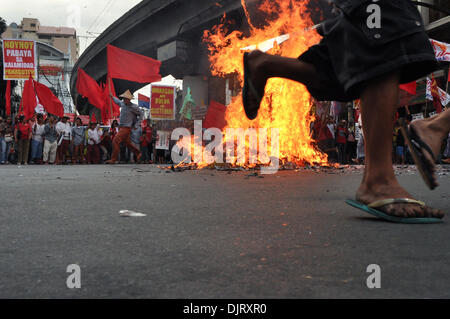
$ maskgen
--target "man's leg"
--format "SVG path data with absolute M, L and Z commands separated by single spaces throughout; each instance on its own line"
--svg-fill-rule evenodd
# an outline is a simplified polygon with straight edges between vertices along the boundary
M 122 130 L 119 130 L 119 131 L 113 140 L 113 150 L 110 161 L 107 162 L 111 163 L 115 163 L 118 159 L 119 154 L 120 150 L 120 145 L 125 137 L 127 136 L 126 131 Z
M 379 200 L 391 198 L 412 198 L 410 194 L 400 186 L 395 176 L 392 161 L 392 142 L 395 114 L 398 106 L 399 82 L 399 74 L 395 73 L 388 76 L 378 78 L 370 82 L 361 95 L 362 113 L 362 118 L 364 131 L 365 153 L 365 172 L 362 183 L 357 193 L 357 200 L 363 203 L 368 204 Z M 381 208 L 385 213 L 400 217 L 422 217 L 426 216 L 439 217 L 443 217 L 443 212 L 433 209 L 427 207 L 423 208 L 417 205 L 407 204 L 392 204 Z
M 262 97 L 264 93 L 264 89 L 268 79 L 274 77 L 286 78 L 303 84 L 310 87 L 317 87 L 320 85 L 315 68 L 312 64 L 307 63 L 294 58 L 289 58 L 267 54 L 260 51 L 252 51 L 248 57 L 248 64 L 250 76 L 250 80 Z M 258 109 L 259 107 L 257 99 L 253 94 L 250 94 L 248 99 L 251 109 Z
M 141 153 L 140 151 L 133 142 L 132 143 L 130 138 L 129 136 L 127 140 L 125 140 L 125 143 L 128 148 L 134 155 L 134 159 L 135 163 L 138 163 L 140 161 L 141 157 Z M 131 158 L 131 155 L 130 156 Z
M 50 144 L 50 149 L 49 154 L 50 152 L 49 159 L 49 160 L 51 164 L 55 164 L 56 161 L 57 149 L 58 148 L 57 141 L 54 142 Z

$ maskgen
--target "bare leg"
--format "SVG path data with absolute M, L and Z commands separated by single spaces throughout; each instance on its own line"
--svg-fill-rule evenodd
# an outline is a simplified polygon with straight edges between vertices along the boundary
M 398 102 L 398 93 L 399 75 L 395 73 L 391 75 L 373 80 L 363 92 L 361 97 L 362 107 L 362 117 L 364 132 L 366 163 L 364 178 L 362 183 L 357 193 L 357 200 L 366 204 L 376 201 L 389 198 L 412 198 L 410 194 L 400 186 L 395 176 L 392 164 L 392 142 L 395 114 Z M 443 212 L 433 209 L 427 207 L 423 208 L 417 205 L 405 204 L 392 204 L 381 208 L 387 214 L 400 217 L 423 217 L 428 216 L 439 217 L 443 217 Z

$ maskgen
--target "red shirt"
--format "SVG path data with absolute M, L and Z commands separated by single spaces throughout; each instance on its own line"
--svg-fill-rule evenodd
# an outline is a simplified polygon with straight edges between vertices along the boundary
M 147 142 L 150 142 L 152 138 L 152 128 L 150 127 L 145 127 L 144 129 L 144 133 L 147 139 Z
M 148 141 L 147 139 L 144 135 L 140 137 L 141 146 L 143 147 L 147 147 L 148 145 Z
M 24 124 L 20 123 L 18 125 L 18 131 L 20 131 L 21 132 L 20 137 L 20 139 L 25 140 L 29 138 L 29 134 L 31 133 L 31 128 L 29 124 L 28 123 Z

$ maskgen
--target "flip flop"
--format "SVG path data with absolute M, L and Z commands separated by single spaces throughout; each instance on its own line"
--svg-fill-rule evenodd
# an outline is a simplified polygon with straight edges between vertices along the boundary
M 435 157 L 431 149 L 418 135 L 413 127 L 411 126 L 407 128 L 404 121 L 402 120 L 400 130 L 409 149 L 411 153 L 413 159 L 422 177 L 426 184 L 431 190 L 435 189 L 438 185 L 435 181 L 433 177 L 433 163 L 430 163 L 428 159 L 425 156 L 424 151 L 428 152 L 435 163 L 436 161 Z
M 256 118 L 257 116 L 260 104 L 261 104 L 262 98 L 258 92 L 250 79 L 250 73 L 249 69 L 248 60 L 249 52 L 245 52 L 243 57 L 244 73 L 244 79 L 243 94 L 242 94 L 244 110 L 246 115 L 248 119 L 252 120 Z M 253 94 L 257 101 L 258 105 L 256 109 L 252 109 L 249 105 L 248 96 L 249 98 L 249 93 Z
M 350 199 L 346 200 L 346 203 L 351 206 L 357 208 L 381 219 L 391 222 L 395 223 L 414 224 L 427 224 L 442 223 L 444 220 L 437 218 L 411 218 L 399 217 L 391 216 L 377 209 L 378 208 L 391 204 L 402 203 L 419 205 L 419 206 L 423 207 L 427 206 L 423 202 L 411 199 L 405 198 L 394 198 L 390 199 L 387 199 L 374 202 L 368 205 L 366 205 L 357 201 L 351 200 Z

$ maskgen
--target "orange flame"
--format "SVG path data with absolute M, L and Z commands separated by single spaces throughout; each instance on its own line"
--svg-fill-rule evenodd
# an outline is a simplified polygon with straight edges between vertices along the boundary
M 289 39 L 280 45 L 275 44 L 269 53 L 288 57 L 296 58 L 311 46 L 319 42 L 320 37 L 314 30 L 309 29 L 313 25 L 306 7 L 306 1 L 292 0 L 263 0 L 259 8 L 262 13 L 272 18 L 266 19 L 266 25 L 262 27 L 255 27 L 249 20 L 250 30 L 250 35 L 245 35 L 240 31 L 229 32 L 223 18 L 221 24 L 204 32 L 204 40 L 207 44 L 210 53 L 211 71 L 213 75 L 223 77 L 238 75 L 242 87 L 243 81 L 243 66 L 242 59 L 244 51 L 242 49 L 289 33 Z M 307 90 L 302 84 L 279 78 L 269 79 L 266 87 L 265 96 L 257 118 L 253 122 L 247 119 L 243 109 L 241 96 L 234 97 L 226 112 L 227 128 L 279 128 L 279 141 L 280 159 L 300 165 L 304 165 L 305 163 L 323 165 L 327 165 L 327 156 L 316 149 L 310 133 L 310 124 L 316 118 L 310 114 L 311 106 L 311 97 Z M 244 1 L 241 1 L 248 20 L 250 16 Z

